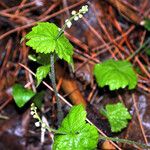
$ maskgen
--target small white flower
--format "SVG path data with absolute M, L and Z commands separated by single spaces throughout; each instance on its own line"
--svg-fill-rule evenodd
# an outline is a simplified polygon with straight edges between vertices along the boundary
M 80 19 L 81 18 L 84 16 L 81 14 L 78 15 Z
M 34 108 L 32 107 L 29 109 L 34 110 Z
M 41 130 L 41 132 L 45 132 L 46 130 L 46 129 L 42 127 Z
M 69 29 L 72 25 L 71 21 L 68 20 L 66 23 L 66 24 Z
M 58 28 L 58 31 L 61 31 L 61 28 Z
M 86 6 L 82 6 L 84 10 L 84 11 L 88 11 L 88 5 L 84 5 Z
M 33 115 L 33 118 L 37 118 L 37 115 Z
M 31 111 L 30 114 L 33 115 L 34 115 L 34 111 Z
M 75 16 L 74 19 L 76 21 L 80 18 L 77 16 Z
M 82 9 L 81 10 L 80 8 L 79 13 L 82 13 Z
M 46 124 L 44 123 L 42 123 L 42 128 L 45 128 L 46 126 Z
M 83 5 L 81 9 L 83 13 L 89 12 L 88 11 L 88 5 L 85 5 L 84 7 Z
M 34 107 L 34 103 L 33 104 L 32 102 L 31 107 Z
M 70 28 L 72 24 L 70 20 L 68 19 L 66 19 L 65 22 L 68 28 Z
M 40 122 L 36 122 L 35 125 L 36 127 L 40 127 Z
M 76 11 L 74 10 L 70 13 L 73 15 L 77 14 L 76 13 Z

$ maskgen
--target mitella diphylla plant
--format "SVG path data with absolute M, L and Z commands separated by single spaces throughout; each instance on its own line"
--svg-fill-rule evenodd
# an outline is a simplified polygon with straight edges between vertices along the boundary
M 129 144 L 136 145 L 140 147 L 145 149 L 149 149 L 150 147 L 150 146 L 136 142 L 124 139 L 108 137 L 102 136 L 98 134 L 97 130 L 94 125 L 90 125 L 89 123 L 86 123 L 86 116 L 87 114 L 84 107 L 81 105 L 77 105 L 72 107 L 67 115 L 63 120 L 58 130 L 56 130 L 50 127 L 44 122 L 42 120 L 38 114 L 37 112 L 37 108 L 32 102 L 31 107 L 31 113 L 32 117 L 38 121 L 35 122 L 35 126 L 41 128 L 41 132 L 45 132 L 47 130 L 50 132 L 54 133 L 54 142 L 52 148 L 52 150 L 68 150 L 66 149 L 75 150 L 84 150 L 84 149 L 88 150 L 92 150 L 96 149 L 98 142 L 98 138 L 102 140 L 108 140 Z M 126 119 L 130 119 L 130 116 L 126 110 L 121 103 L 119 103 L 115 105 L 109 105 L 106 107 L 117 107 L 117 110 L 106 108 L 108 112 L 105 114 L 111 115 L 110 121 L 111 121 L 115 120 L 113 118 L 115 114 L 119 112 L 121 107 L 122 108 L 124 112 L 123 112 L 120 112 L 123 116 L 123 113 L 125 113 L 124 115 L 126 116 L 122 121 L 121 118 L 118 118 L 118 121 L 120 120 L 120 122 L 117 122 L 118 123 L 126 124 Z M 115 122 L 111 122 L 115 125 L 113 125 L 115 131 L 119 129 L 120 131 L 120 125 L 119 128 L 116 128 Z M 108 113 L 113 113 L 114 111 L 114 115 Z
M 80 12 L 76 12 L 74 9 L 71 13 L 73 15 L 70 19 L 66 19 L 65 22 L 67 27 L 70 28 L 72 25 L 72 20 L 77 21 L 78 19 L 83 17 L 83 13 L 84 15 L 87 11 L 88 13 L 88 5 L 84 5 L 86 6 L 82 6 L 82 8 L 78 11 Z M 64 27 L 61 29 L 65 28 L 65 24 Z
M 41 131 L 44 132 L 47 130 L 54 133 L 54 142 L 52 148 L 54 150 L 69 150 L 67 149 L 74 150 L 82 150 L 86 149 L 87 150 L 91 150 L 96 149 L 98 141 L 98 137 L 99 137 L 97 130 L 94 125 L 90 125 L 89 123 L 86 123 L 86 114 L 87 114 L 83 106 L 81 105 L 73 106 L 68 114 L 63 120 L 58 130 L 51 128 L 44 122 L 42 120 L 38 114 L 37 111 L 37 107 L 33 104 L 31 104 L 31 115 L 34 116 L 32 117 L 38 121 L 34 123 L 36 127 L 41 127 Z
M 120 142 L 139 145 L 139 146 L 148 148 L 147 146 L 131 141 L 127 140 L 123 140 L 116 138 L 104 137 L 99 135 L 95 126 L 90 124 L 86 122 L 86 111 L 82 105 L 73 106 L 68 114 L 63 120 L 63 116 L 61 108 L 61 104 L 59 100 L 57 91 L 56 86 L 54 64 L 56 60 L 56 57 L 62 59 L 72 66 L 73 66 L 73 46 L 65 36 L 64 34 L 64 30 L 71 27 L 73 22 L 83 17 L 83 16 L 88 10 L 88 6 L 84 5 L 78 12 L 74 10 L 71 12 L 72 16 L 68 19 L 65 20 L 65 24 L 61 28 L 57 27 L 54 23 L 45 22 L 41 22 L 37 23 L 37 26 L 33 27 L 31 32 L 30 32 L 24 37 L 28 40 L 25 45 L 29 46 L 38 53 L 38 56 L 31 59 L 42 65 L 37 68 L 36 75 L 37 83 L 37 87 L 45 77 L 49 74 L 52 84 L 55 93 L 58 111 L 58 122 L 59 126 L 58 131 L 48 126 L 40 117 L 37 112 L 37 108 L 34 103 L 31 106 L 31 114 L 36 121 L 35 126 L 41 128 L 41 132 L 45 132 L 47 128 L 47 130 L 54 133 L 54 139 L 53 150 L 64 150 L 68 149 L 73 150 L 92 150 L 97 148 L 98 138 L 106 140 L 118 141 Z M 127 86 L 132 89 L 136 86 L 137 82 L 137 78 L 132 69 L 131 64 L 125 61 L 119 61 L 109 60 L 100 64 L 96 64 L 94 70 L 94 74 L 99 86 L 102 87 L 106 85 L 110 85 L 110 90 L 114 90 L 119 88 L 123 88 Z M 105 116 L 106 115 L 112 127 L 112 132 L 118 132 L 123 128 L 127 126 L 127 120 L 131 119 L 131 115 L 126 111 L 128 110 L 120 103 L 116 105 L 110 105 L 106 106 Z M 21 85 L 17 84 L 13 87 L 13 96 L 18 107 L 23 107 L 31 98 L 36 96 L 37 94 L 31 90 L 25 88 Z M 120 127 L 116 126 L 116 122 L 120 122 L 121 119 L 122 123 Z M 115 119 L 117 114 L 118 120 L 116 121 Z M 110 76 L 110 72 L 114 74 Z M 122 121 L 122 116 L 125 118 Z M 129 70 L 126 72 L 123 70 Z M 60 124 L 61 120 L 63 122 Z M 117 108 L 114 110 L 113 108 Z
M 57 131 L 53 129 L 48 126 L 47 125 L 46 123 L 42 121 L 42 120 L 38 114 L 37 112 L 37 108 L 33 102 L 31 105 L 31 112 L 30 113 L 33 117 L 33 118 L 37 120 L 37 122 L 35 122 L 35 126 L 37 127 L 41 127 L 41 131 L 45 132 L 46 130 L 46 129 L 50 132 L 55 132 Z
M 55 62 L 55 57 L 57 57 L 64 60 L 73 67 L 73 56 L 72 58 L 73 52 L 73 46 L 65 36 L 64 33 L 64 29 L 65 31 L 66 27 L 70 28 L 72 24 L 73 20 L 76 21 L 80 18 L 82 18 L 84 14 L 88 11 L 88 5 L 84 5 L 77 13 L 74 9 L 72 12 L 72 16 L 68 19 L 65 20 L 65 24 L 61 28 L 57 27 L 54 23 L 44 22 L 39 22 L 37 26 L 33 27 L 31 32 L 28 33 L 25 37 L 28 41 L 27 40 L 26 45 L 32 47 L 32 49 L 36 51 L 39 55 L 40 57 L 42 53 L 44 57 L 41 61 L 37 61 L 43 66 L 38 67 L 37 70 L 36 74 L 37 82 L 37 86 L 40 84 L 43 79 L 44 78 L 49 74 L 52 84 L 56 98 L 57 105 L 58 111 L 58 119 L 59 117 L 58 123 L 58 125 L 63 118 L 63 113 L 61 109 L 61 103 L 60 103 L 56 87 L 55 74 L 54 64 Z M 48 58 L 44 55 L 49 55 L 49 60 L 46 64 L 44 63 L 43 65 L 43 60 L 47 59 Z

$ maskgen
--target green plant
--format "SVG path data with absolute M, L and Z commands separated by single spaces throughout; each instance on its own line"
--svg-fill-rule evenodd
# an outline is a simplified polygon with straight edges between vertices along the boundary
M 23 107 L 35 94 L 32 90 L 24 88 L 23 86 L 19 84 L 15 84 L 13 87 L 13 91 L 12 94 L 16 103 L 18 107 Z
M 111 90 L 115 90 L 121 88 L 125 88 L 127 85 L 129 89 L 134 89 L 137 83 L 137 77 L 134 71 L 133 71 L 131 63 L 127 62 L 128 61 L 123 61 L 119 60 L 119 61 L 112 60 L 108 60 L 100 64 L 96 64 L 94 68 L 94 73 L 97 82 L 100 87 L 105 87 L 103 86 L 108 85 L 110 89 Z
M 73 46 L 65 36 L 64 31 L 66 27 L 70 28 L 73 20 L 77 21 L 78 19 L 83 17 L 83 13 L 84 14 L 88 11 L 88 7 L 89 6 L 85 5 L 78 11 L 80 12 L 72 11 L 72 16 L 68 19 L 65 22 L 65 23 L 62 28 L 57 27 L 54 23 L 44 22 L 40 22 L 34 27 L 32 29 L 21 41 L 25 39 L 27 39 L 26 45 L 32 47 L 33 51 L 34 49 L 38 54 L 37 58 L 35 55 L 29 55 L 29 58 L 34 61 L 38 62 L 38 63 L 43 66 L 38 67 L 36 71 L 37 85 L 38 86 L 45 77 L 49 74 L 55 94 L 57 101 L 58 113 L 59 111 L 58 117 L 61 121 L 62 119 L 62 113 L 60 104 L 57 91 L 56 89 L 55 72 L 54 65 L 55 61 L 55 57 L 59 57 L 61 59 L 65 60 L 65 61 L 73 66 L 73 57 L 72 59 L 73 51 Z M 14 85 L 13 90 L 13 96 L 17 105 L 20 107 L 24 106 L 30 99 L 33 95 L 29 97 L 28 95 L 31 95 L 31 90 L 28 90 L 24 88 L 20 85 Z M 19 90 L 24 91 L 24 94 L 22 95 L 18 92 Z M 27 99 L 23 100 L 19 97 L 23 96 L 26 98 Z M 26 92 L 27 96 L 24 96 Z
M 88 6 L 84 6 L 77 12 L 72 10 L 72 17 L 66 20 L 64 25 L 61 29 L 53 23 L 45 22 L 39 22 L 36 26 L 32 28 L 32 31 L 27 34 L 23 39 L 27 39 L 26 45 L 31 47 L 37 54 L 37 56 L 29 56 L 30 59 L 39 63 L 41 66 L 37 68 L 36 75 L 37 82 L 37 86 L 39 86 L 42 80 L 49 74 L 55 94 L 57 102 L 59 124 L 63 120 L 63 121 L 58 130 L 53 129 L 47 126 L 47 124 L 42 121 L 37 112 L 37 108 L 32 103 L 31 109 L 31 113 L 34 118 L 38 120 L 35 125 L 45 131 L 46 129 L 50 132 L 53 132 L 55 135 L 53 147 L 54 150 L 64 149 L 76 149 L 80 150 L 87 149 L 91 150 L 96 148 L 98 141 L 98 134 L 96 128 L 92 125 L 86 123 L 86 112 L 81 105 L 72 107 L 68 115 L 63 119 L 63 115 L 62 113 L 61 106 L 56 88 L 55 74 L 54 65 L 57 57 L 64 60 L 73 67 L 73 57 L 72 59 L 73 51 L 73 46 L 65 36 L 64 31 L 66 27 L 70 28 L 72 24 L 72 20 L 77 20 L 83 16 L 88 10 Z M 126 61 L 120 61 L 108 60 L 101 64 L 96 64 L 94 69 L 94 73 L 99 86 L 103 87 L 108 84 L 110 90 L 114 90 L 128 86 L 129 89 L 134 89 L 137 83 L 137 78 L 134 72 L 130 63 Z M 127 126 L 127 120 L 132 118 L 131 117 L 124 107 L 120 104 L 116 106 L 110 105 L 106 106 L 106 115 L 111 125 L 113 132 L 118 132 L 123 128 Z M 13 88 L 13 96 L 17 105 L 20 107 L 22 107 L 32 98 L 35 104 L 40 108 L 42 104 L 35 100 L 37 99 L 41 99 L 44 93 L 36 94 L 30 90 L 25 88 L 21 85 L 16 84 Z M 106 137 L 100 136 L 100 139 L 111 140 L 129 143 L 136 144 L 140 146 L 144 146 L 135 142 L 113 138 Z M 119 128 L 116 124 L 118 122 L 123 124 Z M 126 114 L 127 115 L 121 115 L 120 111 Z M 119 117 L 116 121 L 116 116 Z M 115 115 L 112 114 L 115 113 Z
M 57 130 L 50 127 L 44 122 L 42 120 L 38 114 L 37 112 L 37 108 L 32 102 L 31 107 L 31 115 L 34 116 L 32 117 L 38 121 L 34 123 L 36 127 L 41 127 L 41 131 L 45 131 L 44 132 L 47 130 L 54 133 L 54 143 L 52 149 L 55 150 L 64 150 L 68 149 L 73 150 L 92 150 L 96 148 L 97 147 L 98 139 L 105 140 L 110 140 L 123 143 L 135 145 L 139 146 L 139 147 L 147 149 L 150 148 L 150 147 L 144 144 L 139 143 L 132 141 L 129 140 L 116 138 L 106 137 L 98 135 L 97 128 L 96 130 L 95 126 L 91 125 L 88 123 L 86 123 L 86 111 L 85 111 L 83 106 L 81 105 L 73 106 L 70 110 L 68 114 L 63 120 L 60 127 Z
M 37 122 L 34 124 L 38 127 L 40 127 L 41 125 L 42 130 L 48 129 L 47 130 L 54 133 L 55 134 L 54 139 L 53 150 L 64 150 L 68 149 L 73 150 L 85 150 L 83 149 L 90 150 L 94 149 L 97 147 L 98 139 L 99 136 L 96 128 L 85 121 L 86 119 L 86 111 L 85 111 L 83 106 L 81 105 L 74 106 L 71 108 L 69 113 L 63 120 L 60 127 L 56 130 L 49 127 L 43 122 L 42 121 L 37 112 L 37 108 L 36 108 L 33 103 L 31 106 L 31 115 L 33 115 L 33 118 L 37 119 Z
M 131 117 L 131 116 L 125 107 L 122 103 L 119 103 L 115 104 L 107 104 L 106 106 L 106 110 L 104 109 L 101 110 L 101 113 L 105 115 L 107 117 L 111 127 L 111 131 L 114 132 L 118 132 L 120 131 L 127 126 L 128 122 L 129 119 L 130 121 Z
M 57 103 L 58 113 L 58 122 L 62 121 L 63 115 L 61 107 L 61 103 L 60 103 L 56 87 L 55 74 L 54 64 L 55 62 L 55 56 L 57 56 L 61 59 L 65 60 L 66 61 L 73 66 L 73 61 L 72 57 L 73 53 L 73 47 L 69 41 L 65 36 L 64 34 L 63 34 L 66 27 L 70 28 L 72 24 L 72 20 L 73 20 L 77 21 L 80 17 L 81 19 L 84 13 L 85 14 L 88 10 L 88 5 L 84 6 L 78 11 L 80 12 L 72 11 L 72 17 L 66 20 L 65 23 L 61 29 L 58 27 L 53 23 L 46 22 L 42 22 L 38 23 L 39 24 L 31 29 L 33 30 L 24 37 L 29 40 L 26 43 L 26 45 L 31 47 L 38 53 L 50 54 L 50 62 L 49 60 L 50 65 L 45 66 L 41 66 L 39 69 L 38 67 L 36 75 L 38 81 L 37 84 L 38 85 L 39 85 L 43 78 L 49 73 L 50 67 L 51 65 L 51 68 L 50 77 L 55 94 Z
M 62 31 L 62 29 L 59 29 L 54 23 L 44 22 L 39 22 L 37 26 L 33 27 L 31 32 L 30 32 L 24 37 L 29 40 L 26 43 L 26 45 L 31 47 L 38 53 L 42 53 L 47 54 L 51 53 L 53 54 L 57 54 L 57 56 L 61 59 L 63 59 L 69 63 L 73 63 L 72 57 L 73 53 L 73 47 L 69 41 L 64 35 L 65 34 L 61 33 Z

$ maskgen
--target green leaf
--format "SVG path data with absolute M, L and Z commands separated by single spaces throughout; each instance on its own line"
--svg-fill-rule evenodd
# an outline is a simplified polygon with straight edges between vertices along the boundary
M 50 71 L 50 65 L 44 65 L 46 66 L 41 66 L 37 68 L 36 73 L 37 83 L 37 87 L 41 82 L 46 76 L 47 76 Z
M 22 107 L 36 94 L 31 90 L 27 89 L 22 86 L 24 85 L 16 84 L 13 86 L 13 89 L 12 94 L 16 104 L 17 104 L 18 107 Z
M 28 55 L 29 60 L 36 62 L 41 65 L 46 65 L 50 64 L 50 54 L 39 53 L 37 57 L 35 54 L 32 54 Z
M 126 88 L 124 87 L 128 86 L 128 89 L 134 89 L 137 84 L 137 77 L 134 71 L 133 70 L 132 66 L 130 62 L 124 61 L 119 60 L 119 61 L 112 60 L 108 60 L 100 64 L 96 64 L 94 68 L 94 74 L 96 78 L 97 84 L 98 82 L 99 87 L 105 87 L 103 86 L 108 85 L 110 89 L 111 90 L 115 90 L 121 88 Z
M 36 61 L 40 64 L 42 65 L 46 65 L 50 64 L 50 54 L 39 53 L 39 54 Z
M 36 56 L 34 54 L 32 55 L 33 54 L 28 54 L 28 59 L 32 61 L 36 62 L 37 60 Z
M 129 119 L 130 121 L 131 117 L 131 116 L 127 110 L 126 106 L 125 108 L 124 105 L 122 103 L 118 103 L 116 104 L 108 104 L 106 107 L 106 109 L 107 117 L 111 127 L 111 131 L 114 132 L 118 132 L 120 131 L 127 126 L 128 122 Z
M 66 61 L 71 64 L 73 63 L 72 54 L 73 56 L 73 47 L 70 43 L 68 39 L 63 35 L 57 40 L 56 49 L 56 55 L 57 53 L 60 59 L 64 59 Z
M 73 47 L 67 38 L 66 38 L 63 33 L 57 40 L 56 38 L 59 32 L 58 28 L 55 24 L 47 22 L 39 22 L 37 26 L 33 27 L 31 32 L 30 32 L 26 35 L 26 39 L 29 39 L 29 41 L 25 44 L 33 48 L 38 53 L 43 53 L 48 54 L 46 53 L 51 53 L 55 52 L 61 60 L 62 59 L 63 59 L 69 63 L 71 63 L 73 62 L 72 58 L 73 52 Z
M 59 131 L 63 130 L 65 132 L 69 132 L 67 131 L 71 132 L 69 131 L 75 132 L 79 129 L 82 128 L 83 125 L 85 125 L 86 121 L 85 122 L 86 118 L 86 112 L 83 106 L 81 105 L 77 105 L 79 106 L 75 106 L 72 108 L 71 109 L 69 113 L 63 121 L 60 128 L 59 127 Z
M 144 22 L 144 26 L 149 32 L 150 30 L 150 19 L 145 19 Z
M 86 111 L 85 111 L 83 106 L 81 105 L 79 105 L 72 107 L 69 113 L 63 121 L 59 129 L 57 131 L 65 134 L 56 134 L 55 138 L 54 139 L 53 150 L 92 150 L 96 148 L 98 141 L 98 133 L 95 127 L 87 123 L 86 122 Z

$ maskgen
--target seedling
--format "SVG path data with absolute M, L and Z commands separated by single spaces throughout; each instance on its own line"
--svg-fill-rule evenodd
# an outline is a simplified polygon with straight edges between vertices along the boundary
M 42 22 L 38 23 L 39 24 L 31 29 L 33 30 L 24 37 L 29 40 L 26 43 L 26 45 L 31 47 L 38 53 L 50 54 L 50 60 L 48 65 L 38 68 L 36 73 L 37 81 L 38 81 L 37 84 L 38 86 L 44 77 L 45 78 L 49 72 L 51 66 L 51 70 L 50 77 L 52 83 L 56 98 L 58 111 L 58 122 L 59 124 L 63 117 L 63 115 L 61 107 L 61 103 L 60 103 L 56 87 L 55 74 L 54 64 L 55 62 L 54 57 L 57 56 L 61 59 L 65 60 L 67 62 L 73 66 L 73 57 L 72 59 L 73 51 L 73 46 L 65 36 L 64 33 L 64 31 L 66 27 L 70 28 L 73 20 L 77 21 L 78 19 L 83 17 L 83 13 L 84 15 L 88 10 L 88 6 L 86 5 L 87 6 L 82 6 L 82 8 L 78 11 L 80 12 L 72 11 L 72 15 L 71 18 L 67 19 L 65 22 L 65 23 L 61 29 L 58 27 L 53 23 L 46 22 Z M 50 63 L 50 67 L 49 65 Z

